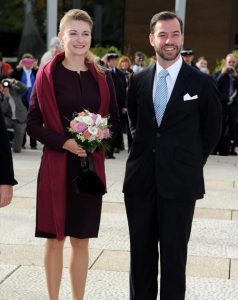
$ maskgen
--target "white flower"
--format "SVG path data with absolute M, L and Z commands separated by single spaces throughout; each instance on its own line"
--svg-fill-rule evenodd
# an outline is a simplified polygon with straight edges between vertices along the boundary
M 95 122 L 95 124 L 97 127 L 100 126 L 100 125 L 102 121 L 102 119 L 101 114 L 100 116 L 98 113 L 97 118 Z
M 91 117 L 89 116 L 78 116 L 74 118 L 76 119 L 75 120 L 79 122 L 82 122 L 90 126 L 91 125 L 93 125 L 93 121 Z
M 101 126 L 106 127 L 107 127 L 108 121 L 108 119 L 106 118 L 101 118 Z
M 88 129 L 89 132 L 94 136 L 96 136 L 98 132 L 98 128 L 93 126 L 89 126 Z

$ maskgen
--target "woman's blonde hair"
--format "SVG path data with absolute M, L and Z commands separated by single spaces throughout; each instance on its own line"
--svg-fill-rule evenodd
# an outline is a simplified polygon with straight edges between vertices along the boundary
M 124 55 L 120 57 L 118 63 L 118 65 L 117 65 L 120 70 L 122 62 L 127 61 L 128 65 L 129 70 L 130 69 L 132 64 L 130 58 L 127 56 Z
M 92 31 L 93 26 L 93 22 L 91 17 L 90 16 L 86 11 L 78 9 L 72 9 L 65 13 L 60 22 L 59 29 L 62 34 L 63 34 L 67 23 L 73 20 L 79 21 L 83 21 L 89 24 L 91 31 Z M 105 72 L 105 68 L 102 67 L 98 62 L 98 58 L 90 51 L 88 51 L 85 58 L 88 62 L 93 63 L 97 71 L 104 74 Z

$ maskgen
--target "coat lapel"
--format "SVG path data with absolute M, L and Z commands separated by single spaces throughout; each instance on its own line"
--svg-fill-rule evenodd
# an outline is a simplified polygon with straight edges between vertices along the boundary
M 182 66 L 179 73 L 176 81 L 170 98 L 167 107 L 168 107 L 176 101 L 177 101 L 179 97 L 184 91 L 189 83 L 188 77 L 190 73 L 190 68 L 187 64 L 183 62 Z

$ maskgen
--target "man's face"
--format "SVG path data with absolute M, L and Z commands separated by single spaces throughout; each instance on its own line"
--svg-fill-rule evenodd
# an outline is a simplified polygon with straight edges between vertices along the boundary
M 117 59 L 113 57 L 109 57 L 111 58 L 108 58 L 107 63 L 108 67 L 115 68 L 113 67 L 117 67 L 116 66 Z
M 191 65 L 192 62 L 194 57 L 192 54 L 185 54 L 187 55 L 183 55 L 182 57 L 186 64 L 187 63 L 189 65 Z
M 144 58 L 140 55 L 136 55 L 135 58 L 135 63 L 140 66 L 142 66 L 144 61 Z
M 157 57 L 158 61 L 162 64 L 171 65 L 177 60 L 181 51 L 183 43 L 183 36 L 181 32 L 179 21 L 176 18 L 171 20 L 165 20 L 157 22 L 154 29 L 154 33 L 150 34 L 149 39 L 150 37 L 150 44 L 154 47 Z

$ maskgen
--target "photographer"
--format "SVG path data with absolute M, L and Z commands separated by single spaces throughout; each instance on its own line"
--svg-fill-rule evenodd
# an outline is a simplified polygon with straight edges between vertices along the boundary
M 218 74 L 217 79 L 218 88 L 222 95 L 223 119 L 223 134 L 220 142 L 218 146 L 220 146 L 219 152 L 223 155 L 238 155 L 235 151 L 235 147 L 237 142 L 237 136 L 236 127 L 238 115 L 238 76 L 236 68 L 237 61 L 236 57 L 232 54 L 228 54 L 226 57 L 225 64 L 220 73 Z
M 27 87 L 21 82 L 14 79 L 7 78 L 2 80 L 0 84 L 0 94 L 1 106 L 7 128 L 14 130 L 13 151 L 17 153 L 21 152 L 22 144 L 25 131 L 27 116 L 27 110 L 25 106 L 22 101 L 21 93 L 27 91 Z

